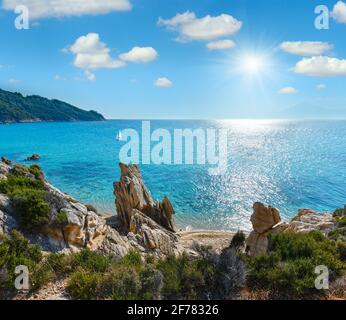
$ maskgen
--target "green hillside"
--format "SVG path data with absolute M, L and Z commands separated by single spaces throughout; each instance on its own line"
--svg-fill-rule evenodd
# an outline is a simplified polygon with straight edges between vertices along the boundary
M 95 111 L 88 111 L 82 110 L 69 104 L 55 99 L 51 100 L 37 95 L 27 96 L 26 97 L 19 93 L 14 93 L 0 89 L 0 123 L 24 122 L 37 121 L 100 121 L 105 120 L 103 116 Z

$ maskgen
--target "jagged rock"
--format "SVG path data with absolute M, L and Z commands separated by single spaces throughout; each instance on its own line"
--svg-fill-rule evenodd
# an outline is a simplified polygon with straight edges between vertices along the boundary
M 43 176 L 39 179 L 43 182 L 46 193 L 45 201 L 49 204 L 51 210 L 46 224 L 34 232 L 25 231 L 25 236 L 33 243 L 37 243 L 42 247 L 43 251 L 68 253 L 77 251 L 83 248 L 88 248 L 106 253 L 118 258 L 125 256 L 131 250 L 136 249 L 143 255 L 151 254 L 160 257 L 182 253 L 183 249 L 179 244 L 178 237 L 174 232 L 173 207 L 168 198 L 164 198 L 162 202 L 154 201 L 144 184 L 141 175 L 137 166 L 129 166 L 121 165 L 122 171 L 120 182 L 116 184 L 115 192 L 117 199 L 118 219 L 102 216 L 92 211 L 92 207 L 85 205 L 51 185 Z M 8 232 L 15 224 L 15 217 L 20 215 L 11 204 L 11 199 L 6 195 L 0 193 L 0 235 Z M 10 173 L 14 170 L 16 174 L 28 176 L 27 167 L 16 165 L 11 166 L 1 163 L 2 172 Z M 125 234 L 121 226 L 127 226 Z M 29 179 L 36 179 L 33 175 Z
M 106 220 L 97 215 L 96 213 L 89 211 L 87 215 L 85 220 L 86 246 L 91 249 L 94 250 L 98 248 L 108 231 L 109 230 L 106 224 Z
M 106 229 L 105 235 L 102 241 L 102 242 L 98 248 L 99 251 L 103 252 L 108 255 L 111 255 L 117 258 L 120 258 L 126 255 L 133 248 L 129 242 L 126 237 L 123 237 L 119 234 L 120 233 L 111 227 L 107 226 L 107 231 Z
M 10 168 L 9 165 L 8 165 L 5 163 L 4 162 L 0 162 L 0 174 L 6 176 L 8 173 Z
M 1 157 L 1 163 L 6 164 L 4 165 L 10 166 L 12 163 L 12 161 L 4 157 Z
M 58 251 L 63 252 L 71 252 L 87 247 L 93 250 L 97 250 L 102 243 L 110 229 L 106 226 L 106 220 L 102 217 L 93 212 L 88 210 L 86 206 L 80 203 L 70 196 L 62 192 L 53 186 L 41 176 L 46 192 L 46 199 L 51 209 L 49 217 L 48 223 L 35 233 L 29 232 L 25 232 L 25 236 L 33 243 L 39 244 L 44 251 L 54 252 Z M 6 195 L 0 193 L 0 235 L 8 234 L 10 230 L 17 226 L 15 218 L 19 215 L 12 206 L 10 198 Z M 13 172 L 35 179 L 32 175 L 28 176 L 28 171 L 26 167 L 15 165 L 10 165 L 0 162 L 0 170 L 5 174 Z M 66 215 L 66 221 L 61 225 L 56 223 L 56 216 L 63 211 Z M 113 246 L 114 254 L 123 254 L 127 250 L 120 250 Z M 130 247 L 129 243 L 126 248 Z
M 0 237 L 5 235 L 6 234 L 7 234 L 13 229 L 17 228 L 17 224 L 15 219 L 11 216 L 6 214 L 2 211 L 0 209 Z
M 263 204 L 259 202 L 255 202 L 253 206 L 254 211 L 250 219 L 252 223 L 254 229 L 246 240 L 246 250 L 249 255 L 253 256 L 257 256 L 266 253 L 268 249 L 268 238 L 269 234 L 277 234 L 286 230 L 288 226 L 284 223 L 280 223 L 281 219 L 279 211 L 275 208 L 268 206 L 268 207 Z
M 40 155 L 38 154 L 33 154 L 25 159 L 27 160 L 25 161 L 36 161 L 40 159 Z
M 274 226 L 280 222 L 281 222 L 281 219 L 279 211 L 275 208 L 271 207 L 267 207 L 263 204 L 259 202 L 256 202 L 253 206 L 254 211 L 251 217 L 251 221 L 253 226 L 253 228 L 257 233 L 261 234 L 269 230 Z
M 65 208 L 61 210 L 65 213 L 67 218 L 67 222 L 65 226 L 61 227 L 54 227 L 54 225 L 48 227 L 48 232 L 50 235 L 59 239 L 59 236 L 62 236 L 61 240 L 64 240 L 69 245 L 84 247 L 86 244 L 86 237 L 84 228 L 85 224 L 85 217 L 83 213 L 71 208 Z
M 53 207 L 58 211 L 65 207 L 69 207 L 71 203 L 73 203 L 78 202 L 70 196 L 60 191 L 60 190 L 56 188 L 46 181 L 45 180 L 44 185 L 46 190 L 49 195 L 47 199 L 46 199 L 52 207 Z
M 47 182 L 45 180 L 45 187 L 47 190 L 49 195 L 46 200 L 48 201 L 52 210 L 50 222 L 46 229 L 46 232 L 57 241 L 66 241 L 68 246 L 86 247 L 93 248 L 97 248 L 98 238 L 104 235 L 106 231 L 106 222 L 104 218 L 91 211 L 88 211 L 87 207 L 76 200 L 67 194 L 62 192 Z M 67 222 L 65 226 L 61 227 L 54 226 L 54 220 L 57 213 L 62 211 L 66 213 Z
M 4 211 L 5 212 L 11 212 L 12 214 L 12 208 L 10 198 L 4 194 L 1 194 L 0 192 L 0 210 Z
M 54 221 L 47 226 L 46 232 L 57 241 L 65 241 L 67 246 L 84 247 L 88 247 L 92 249 L 97 249 L 99 242 L 99 238 L 105 235 L 107 228 L 105 219 L 90 211 L 85 211 L 86 208 L 81 203 L 71 203 L 69 207 L 61 209 L 66 215 L 67 221 L 64 226 L 55 226 Z
M 134 238 L 137 243 L 141 246 L 145 248 L 155 252 L 158 256 L 167 255 L 176 255 L 182 252 L 182 248 L 178 243 L 178 237 L 174 232 L 168 231 L 153 220 L 139 211 L 135 209 L 131 212 L 130 231 L 130 237 Z
M 316 213 L 315 211 L 308 209 L 299 209 L 297 214 L 293 218 L 290 223 L 286 231 L 289 232 L 299 233 L 308 232 L 315 230 L 319 231 L 325 234 L 327 234 L 335 228 L 335 221 L 332 213 L 325 212 L 323 213 Z
M 175 226 L 173 217 L 174 211 L 172 204 L 166 196 L 162 202 L 155 201 L 146 187 L 144 183 L 138 165 L 127 165 L 120 163 L 121 174 L 120 181 L 115 183 L 114 184 L 114 192 L 116 199 L 116 207 L 119 218 L 126 231 L 129 232 L 133 209 L 136 209 L 155 221 L 161 226 L 170 231 L 175 232 Z

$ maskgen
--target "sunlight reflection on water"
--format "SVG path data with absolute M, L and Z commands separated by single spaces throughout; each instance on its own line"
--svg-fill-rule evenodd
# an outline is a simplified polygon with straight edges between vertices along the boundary
M 152 121 L 153 128 L 166 128 L 170 130 L 177 128 L 229 128 L 228 166 L 227 171 L 223 176 L 208 176 L 208 166 L 188 165 L 141 165 L 143 176 L 154 197 L 160 200 L 165 195 L 169 196 L 176 210 L 176 219 L 179 226 L 184 228 L 189 225 L 195 228 L 230 229 L 250 229 L 249 219 L 254 201 L 261 201 L 279 208 L 284 219 L 289 219 L 300 207 L 309 207 L 319 210 L 332 210 L 346 203 L 346 121 L 302 121 L 268 120 L 172 121 Z M 121 145 L 114 138 L 117 132 L 126 128 L 140 128 L 142 122 L 119 120 L 99 123 L 49 123 L 0 126 L 0 153 L 19 162 L 34 152 L 39 153 L 42 157 L 39 163 L 45 171 L 49 180 L 62 190 L 87 203 L 92 203 L 103 212 L 115 213 L 112 182 L 119 179 L 118 156 Z

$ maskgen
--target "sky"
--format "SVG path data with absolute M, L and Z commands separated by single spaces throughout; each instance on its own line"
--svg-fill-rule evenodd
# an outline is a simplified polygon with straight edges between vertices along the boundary
M 0 88 L 29 95 L 34 94 L 62 100 L 81 108 L 97 110 L 109 119 L 197 119 L 306 117 L 311 118 L 346 118 L 346 2 L 334 0 L 164 0 L 0 0 Z M 20 15 L 15 13 L 15 8 L 23 3 L 29 10 L 29 29 L 16 29 L 15 22 Z M 325 17 L 329 24 L 328 29 L 316 29 L 315 20 L 319 15 L 314 12 L 318 5 L 324 5 L 329 11 Z

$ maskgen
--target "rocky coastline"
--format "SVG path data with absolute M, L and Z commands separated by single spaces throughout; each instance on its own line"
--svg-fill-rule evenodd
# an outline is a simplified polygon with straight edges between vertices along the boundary
M 70 254 L 86 249 L 106 255 L 116 259 L 121 259 L 134 250 L 140 254 L 143 260 L 151 257 L 162 259 L 172 256 L 186 255 L 195 257 L 201 254 L 196 245 L 209 247 L 213 252 L 220 253 L 229 247 L 234 233 L 221 231 L 205 231 L 201 230 L 185 231 L 177 231 L 174 220 L 174 208 L 167 196 L 161 201 L 154 200 L 150 192 L 145 185 L 138 166 L 120 164 L 121 174 L 119 181 L 114 183 L 115 208 L 116 206 L 117 216 L 108 216 L 98 213 L 92 206 L 83 204 L 55 187 L 46 180 L 43 173 L 37 165 L 27 167 L 15 164 L 3 158 L 0 164 L 0 239 L 4 239 L 15 229 L 20 230 L 30 243 L 39 245 L 44 252 Z M 282 234 L 300 234 L 318 231 L 327 236 L 339 228 L 338 221 L 332 213 L 317 213 L 309 209 L 301 209 L 289 223 L 282 222 L 278 209 L 259 203 L 254 203 L 251 219 L 253 230 L 246 238 L 245 244 L 240 249 L 244 254 L 250 257 L 260 256 L 268 252 L 269 240 L 271 236 Z M 13 183 L 36 185 L 43 197 L 47 209 L 37 225 L 31 226 L 22 222 L 23 200 L 14 192 L 8 191 Z M 59 298 L 52 292 L 44 294 L 44 298 Z M 341 216 L 346 216 L 346 206 L 339 212 Z M 58 287 L 64 288 L 63 283 L 58 283 Z M 36 294 L 36 298 L 42 298 L 41 294 Z

